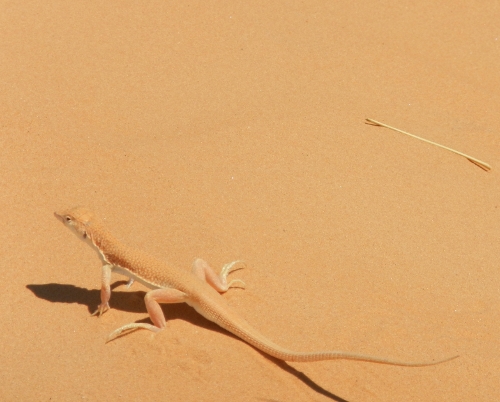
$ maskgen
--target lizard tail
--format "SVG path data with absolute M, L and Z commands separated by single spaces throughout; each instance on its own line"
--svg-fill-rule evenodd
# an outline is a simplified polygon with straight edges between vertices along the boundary
M 425 362 L 407 362 L 372 356 L 340 351 L 328 351 L 300 352 L 292 351 L 275 344 L 254 330 L 248 331 L 242 328 L 237 328 L 233 333 L 254 347 L 269 355 L 281 360 L 292 362 L 312 362 L 324 360 L 334 360 L 338 359 L 362 361 L 367 362 L 399 366 L 416 367 L 430 366 L 442 363 L 455 359 L 458 355 L 435 361 Z
M 271 341 L 261 334 L 243 319 L 226 308 L 222 309 L 217 308 L 218 306 L 212 305 L 213 309 L 208 315 L 206 310 L 203 315 L 246 342 L 257 349 L 269 355 L 281 360 L 292 362 L 311 362 L 325 360 L 334 360 L 338 359 L 362 361 L 367 362 L 391 365 L 413 367 L 419 367 L 435 365 L 449 361 L 459 357 L 458 355 L 435 361 L 423 362 L 407 362 L 372 356 L 341 351 L 298 352 L 289 350 L 278 345 Z

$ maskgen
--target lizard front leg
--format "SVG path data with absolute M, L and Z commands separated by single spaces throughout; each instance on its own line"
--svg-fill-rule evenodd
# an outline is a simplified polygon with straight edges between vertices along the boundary
M 112 268 L 113 266 L 110 264 L 104 264 L 102 267 L 101 295 L 101 303 L 96 311 L 92 315 L 92 316 L 96 315 L 100 316 L 111 307 L 109 307 L 109 302 L 111 295 L 111 291 L 110 284 Z

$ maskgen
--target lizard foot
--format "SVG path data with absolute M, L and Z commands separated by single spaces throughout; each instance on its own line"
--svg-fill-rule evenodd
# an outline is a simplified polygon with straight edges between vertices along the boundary
M 109 303 L 105 302 L 107 303 L 101 303 L 98 307 L 98 308 L 91 316 L 97 315 L 99 317 L 105 312 L 110 309 Z
M 228 274 L 233 271 L 245 268 L 247 266 L 246 265 L 243 261 L 237 260 L 230 263 L 224 265 L 221 271 L 220 276 L 221 279 L 223 283 L 226 283 Z M 235 280 L 230 281 L 227 286 L 229 288 L 234 287 L 245 288 L 246 285 L 245 282 L 239 279 L 235 279 Z M 241 285 L 240 286 L 236 285 L 232 285 L 235 283 L 240 283 Z
M 132 332 L 140 328 L 147 329 L 153 332 L 157 332 L 161 331 L 161 328 L 159 328 L 153 325 L 145 323 L 132 323 L 123 326 L 119 328 L 114 331 L 107 337 L 106 342 L 107 343 L 113 340 L 118 337 L 124 332 Z

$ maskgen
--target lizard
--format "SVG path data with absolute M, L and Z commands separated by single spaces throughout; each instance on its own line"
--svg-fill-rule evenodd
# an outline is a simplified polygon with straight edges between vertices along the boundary
M 142 251 L 124 245 L 111 234 L 103 221 L 87 208 L 77 207 L 61 212 L 54 212 L 55 216 L 96 251 L 102 263 L 101 303 L 92 315 L 100 316 L 109 309 L 111 272 L 129 277 L 128 287 L 135 280 L 150 289 L 146 294 L 144 300 L 150 318 L 153 324 L 143 323 L 131 323 L 118 328 L 109 335 L 106 343 L 126 333 L 139 329 L 146 329 L 157 333 L 166 328 L 166 320 L 159 303 L 186 303 L 203 316 L 262 352 L 280 360 L 294 362 L 310 362 L 324 360 L 344 359 L 400 366 L 414 367 L 435 365 L 449 361 L 459 356 L 453 356 L 438 361 L 422 362 L 407 362 L 341 351 L 296 352 L 279 346 L 264 336 L 232 309 L 221 295 L 232 287 L 245 287 L 244 281 L 237 279 L 228 282 L 227 277 L 230 272 L 242 268 L 241 260 L 224 265 L 219 275 L 203 260 L 198 258 L 193 263 L 192 272 L 175 269 Z

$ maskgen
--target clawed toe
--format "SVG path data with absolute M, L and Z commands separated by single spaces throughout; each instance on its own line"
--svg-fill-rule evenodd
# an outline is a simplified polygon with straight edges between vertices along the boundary
M 221 271 L 221 277 L 227 277 L 228 274 L 233 271 L 245 268 L 246 264 L 242 261 L 241 260 L 237 260 L 230 263 L 224 265 Z
M 239 279 L 235 279 L 235 280 L 230 281 L 228 285 L 226 286 L 229 288 L 235 287 L 245 289 L 246 286 L 245 282 Z M 234 285 L 234 283 L 239 283 L 242 285 Z
M 125 332 L 126 333 L 132 332 L 139 329 L 147 329 L 153 332 L 157 332 L 161 331 L 161 328 L 159 328 L 153 325 L 144 323 L 132 323 L 123 326 L 110 333 L 106 340 L 106 344 L 107 343 L 113 340 L 121 335 Z

